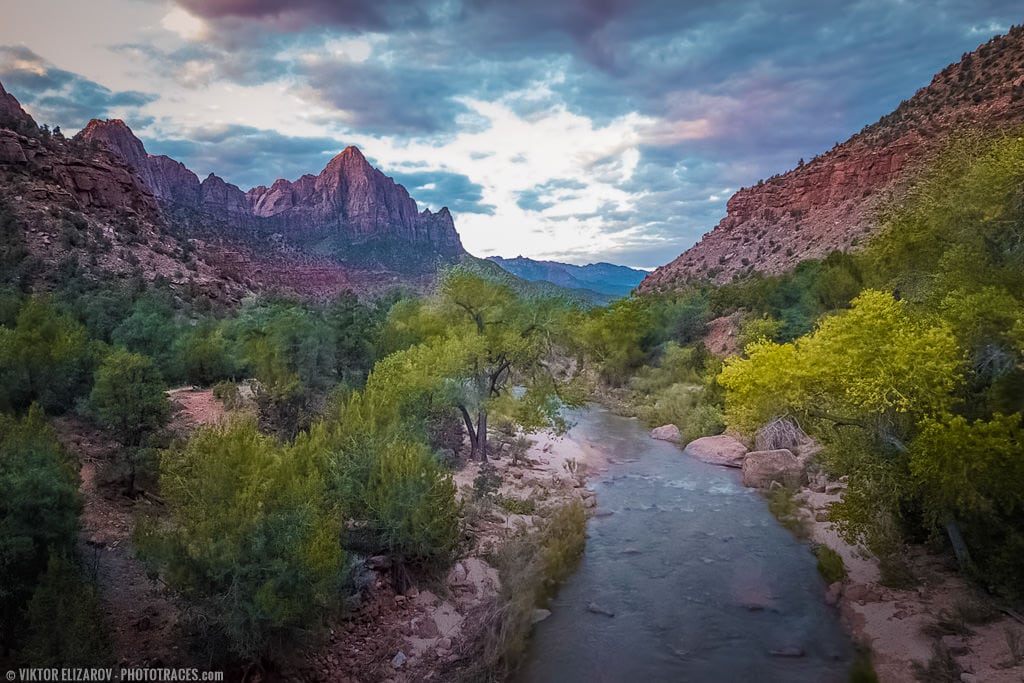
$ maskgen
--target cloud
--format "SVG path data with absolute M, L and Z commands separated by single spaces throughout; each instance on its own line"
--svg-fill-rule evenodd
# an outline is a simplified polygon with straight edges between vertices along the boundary
M 483 202 L 483 185 L 472 181 L 467 175 L 439 170 L 426 170 L 413 172 L 397 172 L 391 173 L 395 181 L 404 186 L 417 202 L 436 210 L 446 206 L 457 215 L 470 213 L 489 215 L 493 215 L 496 209 L 495 205 Z
M 182 162 L 201 177 L 213 172 L 244 189 L 260 185 L 270 185 L 278 178 L 294 179 L 306 173 L 316 174 L 345 146 L 333 138 L 289 136 L 273 130 L 263 130 L 248 126 L 232 125 L 212 125 L 181 130 L 178 138 L 157 138 L 144 140 L 148 153 L 163 154 Z
M 81 128 L 92 118 L 129 117 L 145 105 L 156 100 L 156 95 L 135 91 L 114 91 L 74 73 L 57 68 L 29 49 L 22 46 L 0 46 L 0 81 L 29 109 L 39 123 L 49 123 L 71 130 Z

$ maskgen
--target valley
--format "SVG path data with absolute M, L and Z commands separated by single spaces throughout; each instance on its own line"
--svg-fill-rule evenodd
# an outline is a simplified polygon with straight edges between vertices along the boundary
M 1024 26 L 1012 26 L 943 69 L 898 108 L 831 149 L 732 194 L 721 220 L 688 250 L 653 271 L 617 265 L 567 249 L 564 259 L 477 257 L 466 251 L 499 194 L 442 164 L 431 172 L 402 160 L 378 169 L 357 145 L 345 145 L 323 167 L 244 189 L 211 172 L 203 179 L 175 158 L 147 152 L 168 120 L 139 116 L 145 144 L 121 117 L 90 118 L 73 137 L 38 122 L 28 110 L 45 109 L 21 66 L 9 67 L 34 104 L 0 87 L 0 659 L 12 672 L 21 667 L 199 667 L 238 681 L 495 681 L 686 680 L 1003 682 L 1024 676 L 1024 53 Z M 554 212 L 593 242 L 593 254 L 623 254 L 643 266 L 648 243 L 674 245 L 659 226 L 646 237 L 624 218 L 623 184 L 600 198 L 614 228 L 594 232 L 585 182 L 567 178 L 502 195 L 533 254 L 549 254 L 566 238 L 544 232 Z M 613 160 L 589 158 L 594 177 L 639 173 L 641 151 L 617 148 Z M 383 158 L 398 159 L 421 143 L 362 134 Z M 644 199 L 683 175 L 645 179 Z M 245 23 L 227 9 L 206 28 Z M 454 165 L 466 140 L 448 141 Z M 317 64 L 321 56 L 306 54 L 290 64 Z

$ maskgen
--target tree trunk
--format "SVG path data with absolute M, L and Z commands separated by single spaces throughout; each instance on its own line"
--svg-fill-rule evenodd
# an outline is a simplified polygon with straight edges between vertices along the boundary
M 465 406 L 459 405 L 459 409 L 463 417 L 466 426 L 467 432 L 471 445 L 471 451 L 470 458 L 471 460 L 475 459 L 477 454 L 479 445 L 477 433 L 473 425 L 471 417 Z
M 973 566 L 968 548 L 963 538 L 959 524 L 952 514 L 948 514 L 945 519 L 944 524 L 955 555 L 962 573 L 968 573 Z
M 487 413 L 485 409 L 481 409 L 478 411 L 477 434 L 476 440 L 481 460 L 487 462 Z

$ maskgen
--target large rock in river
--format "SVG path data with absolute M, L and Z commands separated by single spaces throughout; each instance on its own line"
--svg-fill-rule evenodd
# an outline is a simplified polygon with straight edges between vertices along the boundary
M 772 482 L 777 482 L 783 485 L 795 487 L 801 485 L 804 474 L 803 464 L 788 448 L 762 451 L 754 451 L 747 453 L 742 465 L 743 481 L 744 486 L 756 488 L 770 488 Z
M 653 429 L 651 433 L 651 438 L 659 440 L 667 441 L 678 444 L 681 443 L 682 437 L 679 429 L 676 425 L 668 424 Z
M 738 468 L 742 466 L 748 450 L 745 445 L 733 437 L 726 435 L 718 435 L 699 438 L 689 443 L 684 450 L 684 454 L 711 464 Z

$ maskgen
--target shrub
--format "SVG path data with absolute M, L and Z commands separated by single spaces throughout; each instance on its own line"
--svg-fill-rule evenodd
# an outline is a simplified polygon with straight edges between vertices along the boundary
M 81 504 L 78 492 L 78 477 L 39 408 L 33 405 L 25 419 L 17 420 L 0 414 L 0 555 L 0 574 L 4 577 L 0 585 L 0 648 L 12 646 L 14 638 L 24 631 L 23 612 L 39 577 L 46 569 L 51 553 L 64 554 L 73 552 L 78 530 L 78 514 Z
M 140 524 L 139 543 L 145 557 L 164 570 L 168 583 L 190 602 L 211 653 L 222 656 L 226 651 L 247 660 L 272 655 L 304 634 L 315 630 L 327 608 L 332 605 L 338 589 L 343 560 L 340 544 L 341 516 L 338 509 L 328 503 L 319 463 L 302 451 L 285 448 L 275 440 L 261 435 L 252 420 L 197 431 L 185 446 L 163 452 L 160 483 L 170 513 L 166 525 Z
M 28 630 L 26 643 L 21 654 L 22 661 L 35 667 L 75 667 L 92 668 L 111 665 L 113 661 L 109 630 L 97 590 L 83 578 L 76 562 L 61 554 L 54 552 L 50 556 L 46 572 L 42 576 L 28 606 Z
M 820 574 L 827 584 L 831 584 L 845 578 L 847 573 L 842 557 L 833 549 L 823 544 L 815 546 L 815 554 L 817 561 L 817 568 Z

